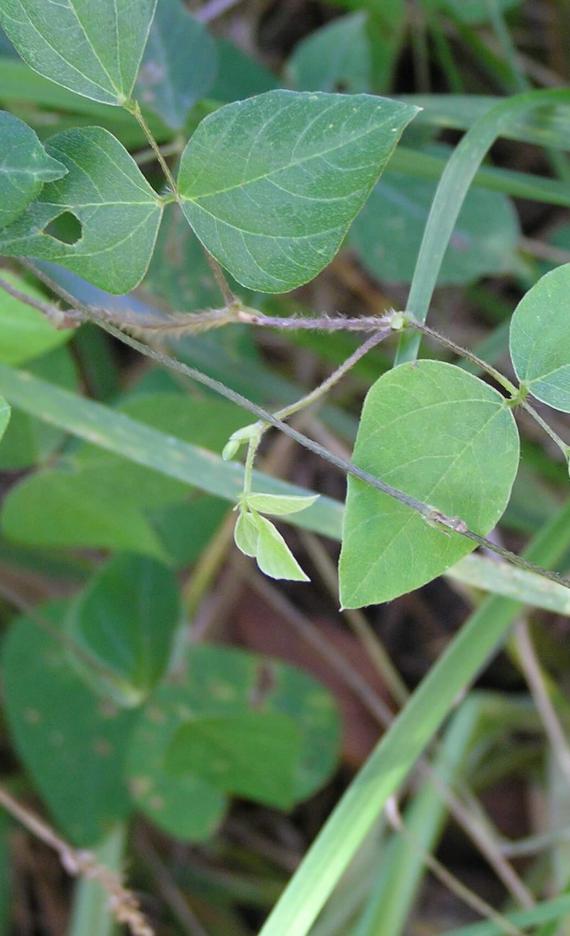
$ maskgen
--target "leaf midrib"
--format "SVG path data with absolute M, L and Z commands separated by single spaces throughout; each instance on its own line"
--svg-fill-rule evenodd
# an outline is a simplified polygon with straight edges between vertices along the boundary
M 204 193 L 198 196 L 191 196 L 180 193 L 182 200 L 190 202 L 202 207 L 199 203 L 201 199 L 212 198 L 225 193 L 243 189 L 258 182 L 268 179 L 275 175 L 298 167 L 314 159 L 320 159 L 345 147 L 360 141 L 382 129 L 389 121 L 385 120 L 371 129 L 345 140 L 341 143 L 317 153 L 312 154 L 289 163 L 276 169 L 273 169 L 254 177 L 224 188 Z

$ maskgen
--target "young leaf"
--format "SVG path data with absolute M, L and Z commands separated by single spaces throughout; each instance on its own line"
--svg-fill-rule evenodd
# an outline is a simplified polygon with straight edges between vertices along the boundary
M 65 175 L 67 170 L 63 164 L 49 156 L 34 131 L 21 120 L 9 113 L 0 110 L 0 228 L 16 219 L 38 195 L 45 183 L 59 179 Z
M 359 12 L 332 21 L 303 40 L 297 45 L 287 67 L 287 71 L 295 87 L 301 90 L 333 92 L 339 90 L 352 93 L 366 92 L 371 90 L 371 44 L 367 29 L 367 13 Z
M 182 726 L 175 735 L 166 753 L 165 768 L 177 775 L 190 773 L 210 783 L 217 788 L 231 794 L 242 796 L 267 805 L 287 809 L 293 807 L 295 773 L 300 753 L 300 732 L 293 719 L 283 714 L 253 711 L 219 716 L 195 717 Z
M 152 254 L 162 214 L 162 205 L 159 197 L 147 182 L 130 155 L 113 135 L 101 128 L 92 127 L 69 130 L 52 137 L 47 144 L 47 151 L 65 165 L 69 172 L 63 179 L 46 184 L 38 199 L 14 223 L 0 230 L 0 255 L 35 257 L 59 263 L 95 284 L 113 293 L 125 293 L 134 288 L 144 276 Z M 81 230 L 73 242 L 65 242 L 70 239 L 65 232 L 59 237 L 53 226 L 57 219 L 70 214 L 81 224 Z
M 252 493 L 247 496 L 247 506 L 253 510 L 263 514 L 278 516 L 282 516 L 300 512 L 308 508 L 317 501 L 319 495 L 305 496 L 298 496 L 276 495 L 260 493 Z
M 425 224 L 428 217 L 436 188 L 436 182 L 389 171 L 384 175 L 351 229 L 349 240 L 363 264 L 372 275 L 383 281 L 410 283 L 412 278 Z M 515 268 L 520 227 L 515 209 L 507 197 L 497 192 L 481 190 L 467 196 L 449 244 L 438 280 L 439 284 L 464 284 L 475 280 L 482 276 L 503 274 Z
M 458 367 L 426 359 L 416 364 L 405 364 L 384 374 L 369 391 L 364 406 L 354 453 L 354 463 L 383 480 L 449 516 L 462 518 L 472 530 L 484 536 L 495 527 L 506 507 L 518 467 L 519 438 L 511 410 L 498 392 Z M 349 481 L 340 566 L 340 586 L 342 607 L 353 608 L 388 601 L 427 583 L 474 549 L 474 544 L 458 534 L 431 527 L 416 511 L 352 477 Z
M 234 540 L 237 547 L 243 554 L 254 559 L 257 554 L 259 532 L 255 520 L 252 514 L 244 512 L 240 512 L 234 530 Z
M 9 423 L 11 410 L 9 404 L 0 396 L 0 440 L 4 434 Z
M 526 293 L 513 314 L 510 330 L 510 353 L 517 376 L 529 389 L 533 396 L 556 409 L 570 413 L 570 320 L 569 307 L 570 285 L 570 264 L 566 264 L 546 274 Z
M 291 552 L 282 536 L 270 521 L 259 515 L 254 515 L 255 522 L 258 530 L 258 536 L 256 557 L 259 568 L 268 576 L 275 579 L 282 579 L 294 581 L 309 581 L 308 577 L 304 572 Z
M 118 555 L 97 571 L 94 577 L 71 605 L 67 621 L 68 632 L 76 643 L 100 666 L 91 667 L 79 657 L 77 663 L 96 690 L 123 705 L 137 705 L 151 691 L 163 674 L 169 661 L 174 636 L 180 617 L 179 594 L 175 574 L 161 564 L 147 557 Z M 100 675 L 101 667 L 114 676 L 112 681 Z
M 350 96 L 277 90 L 223 107 L 200 123 L 182 157 L 179 175 L 179 189 L 186 218 L 204 245 L 242 285 L 267 293 L 286 292 L 311 280 L 334 258 L 348 229 L 390 157 L 403 130 L 417 112 L 416 107 L 369 95 Z
M 17 751 L 60 828 L 77 845 L 84 847 L 94 845 L 116 822 L 125 818 L 131 811 L 127 788 L 122 775 L 122 756 L 133 725 L 133 713 L 116 710 L 111 704 L 103 702 L 87 688 L 67 661 L 60 642 L 53 635 L 59 631 L 67 610 L 65 603 L 59 602 L 39 609 L 37 613 L 51 624 L 52 634 L 30 619 L 21 618 L 11 626 L 5 642 L 2 660 L 2 676 L 5 711 L 10 731 Z
M 0 305 L 0 362 L 17 365 L 35 359 L 69 341 L 74 332 L 64 329 L 58 330 L 42 313 L 2 290 Z M 8 282 L 16 289 L 28 295 L 33 299 L 42 300 L 46 297 L 37 289 L 26 281 L 8 271 L 2 271 L 2 278 Z
M 217 67 L 217 51 L 215 42 L 204 25 L 189 14 L 180 0 L 159 0 L 137 81 L 137 94 L 141 102 L 158 114 L 167 125 L 177 130 L 183 128 L 191 108 L 209 91 L 215 79 Z
M 78 94 L 106 104 L 121 105 L 130 98 L 155 10 L 156 0 L 95 0 L 63 0 L 57 3 L 44 0 L 0 0 L 0 23 L 20 55 L 35 71 Z

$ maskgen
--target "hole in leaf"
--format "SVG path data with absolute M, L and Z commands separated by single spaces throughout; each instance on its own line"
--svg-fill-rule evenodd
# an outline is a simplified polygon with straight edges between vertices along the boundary
M 67 245 L 75 245 L 83 236 L 82 225 L 78 218 L 70 212 L 65 211 L 52 220 L 44 230 L 45 234 Z

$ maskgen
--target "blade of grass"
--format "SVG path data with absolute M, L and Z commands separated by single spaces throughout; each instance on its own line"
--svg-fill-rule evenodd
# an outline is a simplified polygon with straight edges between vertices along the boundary
M 457 697 L 472 681 L 503 640 L 521 608 L 520 603 L 502 598 L 486 600 L 456 636 L 415 692 L 391 728 L 381 740 L 332 813 L 261 931 L 262 936 L 305 936 L 329 895 L 370 828 L 450 712 Z M 547 565 L 555 563 L 570 545 L 570 501 L 532 542 L 526 556 Z
M 473 185 L 512 196 L 548 204 L 560 205 L 566 207 L 570 206 L 570 192 L 567 185 L 557 180 L 497 167 L 481 166 L 473 177 Z M 390 168 L 416 177 L 430 179 L 439 179 L 448 161 L 445 157 L 399 145 L 391 160 Z M 389 177 L 389 169 L 385 177 Z
M 98 881 L 81 878 L 75 887 L 71 920 L 67 936 L 113 936 L 117 931 L 115 921 L 109 910 L 109 896 Z M 94 852 L 97 862 L 119 875 L 122 874 L 127 834 L 127 828 L 125 824 L 116 826 Z
M 425 783 L 405 811 L 404 824 L 410 835 L 397 834 L 389 846 L 391 855 L 382 854 L 379 870 L 380 878 L 376 885 L 371 887 L 371 898 L 359 923 L 351 936 L 399 936 L 406 924 L 425 871 L 423 853 L 433 851 L 443 830 L 447 811 L 437 789 L 430 783 Z M 450 785 L 464 768 L 465 760 L 482 716 L 489 707 L 489 697 L 472 693 L 457 711 L 446 730 L 438 755 L 433 762 L 433 768 L 443 782 Z
M 531 910 L 518 912 L 506 915 L 508 919 L 523 930 L 553 921 L 563 921 L 570 912 L 570 894 L 550 901 L 544 901 Z M 500 929 L 496 924 L 484 922 L 444 932 L 443 936 L 503 936 Z
M 241 491 L 243 482 L 243 467 L 235 462 L 226 462 L 213 453 L 197 447 L 152 428 L 98 403 L 59 388 L 28 373 L 0 364 L 0 392 L 15 406 L 77 437 L 209 493 L 234 502 Z M 483 557 L 472 556 L 464 575 L 460 564 L 448 572 L 453 578 L 498 594 L 515 595 L 530 604 L 562 614 L 568 614 L 568 590 L 556 583 L 546 581 L 538 589 L 535 574 L 518 569 L 514 578 L 510 566 L 502 562 L 494 563 L 489 573 Z M 343 505 L 338 501 L 321 495 L 316 503 L 303 512 L 282 519 L 286 522 L 337 540 L 341 537 Z M 256 471 L 255 476 L 256 489 L 268 493 L 305 495 L 312 492 Z
M 426 320 L 443 259 L 464 201 L 476 173 L 490 148 L 497 138 L 505 134 L 517 119 L 541 108 L 553 107 L 561 103 L 570 103 L 570 91 L 563 89 L 532 91 L 508 99 L 495 107 L 479 119 L 466 134 L 453 152 L 443 173 L 431 207 L 418 257 L 408 300 L 407 308 L 421 323 Z M 418 336 L 402 336 L 397 357 L 397 363 L 416 359 L 420 343 Z

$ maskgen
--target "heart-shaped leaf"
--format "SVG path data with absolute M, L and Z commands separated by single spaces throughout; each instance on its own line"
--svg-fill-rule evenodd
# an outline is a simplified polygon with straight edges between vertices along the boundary
M 0 227 L 7 225 L 20 215 L 33 200 L 39 195 L 44 183 L 59 179 L 67 173 L 66 166 L 49 156 L 34 131 L 18 118 L 7 112 L 0 111 Z
M 221 776 L 223 789 L 230 790 L 225 771 L 217 778 L 211 778 L 207 761 L 202 766 L 207 780 L 186 769 L 180 776 L 166 770 L 166 755 L 179 729 L 196 719 L 217 719 L 216 727 L 238 716 L 265 715 L 270 714 L 289 717 L 301 742 L 295 761 L 293 796 L 295 803 L 313 794 L 326 780 L 335 766 L 340 736 L 340 724 L 334 702 L 328 691 L 309 675 L 292 666 L 229 647 L 202 645 L 194 645 L 190 650 L 187 673 L 179 674 L 176 685 L 163 685 L 155 690 L 141 714 L 127 753 L 127 772 L 133 797 L 143 812 L 169 833 L 180 839 L 200 840 L 209 837 L 224 814 L 226 801 L 218 782 Z M 263 775 L 267 766 L 266 759 L 251 761 L 248 775 L 250 795 L 256 800 L 259 789 L 267 791 Z M 213 761 L 218 744 L 205 753 Z M 250 732 L 246 744 L 256 744 Z M 279 796 L 272 785 L 269 795 Z
M 22 618 L 11 626 L 6 639 L 2 660 L 2 679 L 6 718 L 16 749 L 61 829 L 80 847 L 93 845 L 119 821 L 124 820 L 131 810 L 126 784 L 122 775 L 122 755 L 133 724 L 133 713 L 121 711 L 99 698 L 84 684 L 68 661 L 58 634 L 64 639 L 61 626 L 67 610 L 62 602 L 38 609 L 38 616 L 46 620 L 50 633 L 30 619 Z
M 527 386 L 533 396 L 556 409 L 570 413 L 570 264 L 566 264 L 546 274 L 526 293 L 513 314 L 510 330 L 510 352 L 518 379 Z
M 141 102 L 158 114 L 166 124 L 174 129 L 183 129 L 190 110 L 210 89 L 216 77 L 217 65 L 217 51 L 215 41 L 203 24 L 191 16 L 180 0 L 159 0 L 137 81 L 137 93 Z
M 106 104 L 121 105 L 129 99 L 133 88 L 155 10 L 156 0 L 66 0 L 3 0 L 0 4 L 0 24 L 23 59 L 37 72 L 76 93 Z
M 90 658 L 99 665 L 90 667 L 83 656 L 76 661 L 96 690 L 122 705 L 130 706 L 140 704 L 162 676 L 169 661 L 173 638 L 179 621 L 180 611 L 178 587 L 174 573 L 163 565 L 147 557 L 117 555 L 97 571 L 94 577 L 71 605 L 66 628 L 76 644 L 84 650 L 86 659 Z M 106 676 L 100 676 L 103 668 Z
M 404 128 L 416 114 L 416 108 L 390 100 L 366 95 L 349 96 L 276 90 L 222 107 L 200 123 L 183 154 L 178 179 L 184 214 L 203 244 L 242 285 L 267 293 L 286 292 L 314 278 L 330 262 L 339 249 L 349 227 L 389 159 Z
M 47 151 L 69 170 L 64 179 L 46 184 L 38 199 L 12 224 L 0 230 L 0 255 L 35 257 L 59 263 L 95 284 L 113 293 L 126 293 L 138 285 L 147 270 L 154 247 L 162 213 L 162 201 L 147 182 L 130 155 L 113 135 L 101 128 L 92 127 L 69 130 L 52 137 L 47 144 Z M 82 228 L 78 233 L 63 230 L 60 235 L 55 225 L 56 220 L 71 214 Z
M 228 793 L 253 799 L 266 805 L 287 809 L 293 807 L 295 773 L 300 751 L 300 734 L 293 719 L 279 713 L 245 712 L 222 716 L 208 716 L 196 717 L 182 726 L 175 735 L 166 754 L 166 769 L 177 775 L 191 773 Z
M 496 525 L 507 505 L 519 463 L 519 438 L 513 415 L 504 398 L 485 383 L 456 366 L 427 360 L 394 368 L 381 377 L 370 390 L 365 401 L 354 453 L 354 463 L 377 477 L 448 516 L 461 518 L 474 531 L 484 536 Z M 429 525 L 416 511 L 350 476 L 340 564 L 340 584 L 342 607 L 353 608 L 388 601 L 427 583 L 474 549 L 474 544 L 457 533 Z

